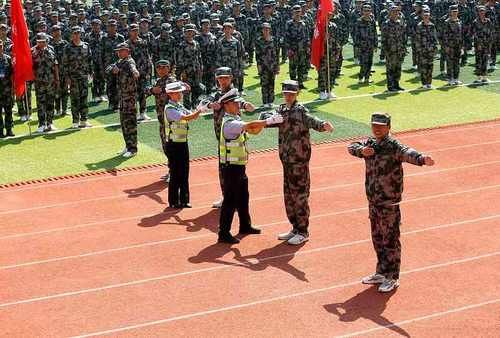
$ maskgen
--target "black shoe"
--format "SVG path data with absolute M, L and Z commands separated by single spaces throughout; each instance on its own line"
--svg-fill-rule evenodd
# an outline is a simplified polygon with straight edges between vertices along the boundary
M 15 135 L 12 131 L 11 129 L 7 129 L 6 136 L 10 137 L 14 137 Z
M 219 235 L 218 239 L 218 243 L 225 243 L 232 244 L 236 244 L 240 242 L 239 239 L 238 239 L 233 236 L 229 234 L 230 235 L 222 235 L 224 236 Z
M 192 208 L 192 205 L 189 203 L 183 203 L 185 204 L 181 204 L 181 208 Z
M 239 234 L 245 235 L 246 234 L 261 234 L 261 229 L 254 228 L 250 226 L 251 227 L 240 229 Z
M 394 87 L 388 87 L 388 91 L 391 92 L 398 92 L 398 89 Z
M 400 87 L 398 84 L 395 88 L 400 91 L 404 91 L 405 89 L 401 87 Z

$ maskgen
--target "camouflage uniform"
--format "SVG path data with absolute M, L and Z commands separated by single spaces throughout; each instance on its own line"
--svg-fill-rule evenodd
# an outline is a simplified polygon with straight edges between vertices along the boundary
M 369 204 L 369 215 L 371 224 L 372 240 L 377 257 L 376 272 L 390 279 L 399 279 L 400 263 L 401 259 L 400 228 L 401 215 L 399 205 L 403 190 L 403 170 L 402 161 L 421 166 L 424 164 L 424 156 L 415 150 L 400 143 L 390 136 L 386 136 L 379 144 L 373 136 L 363 142 L 356 142 L 349 145 L 348 150 L 351 155 L 363 158 L 361 151 L 366 145 L 375 149 L 375 155 L 365 158 L 366 170 L 365 188 Z
M 438 46 L 437 34 L 436 29 L 433 23 L 425 24 L 421 21 L 417 26 L 415 36 L 415 41 L 416 49 L 420 51 L 419 54 L 418 65 L 421 78 L 422 85 L 430 85 L 432 81 L 433 65 L 434 59 Z
M 324 53 L 321 59 L 320 63 L 320 67 L 318 71 L 318 90 L 321 92 L 330 92 L 333 88 L 335 81 L 337 73 L 337 61 L 340 53 L 341 47 L 340 42 L 338 36 L 338 30 L 336 24 L 330 21 L 328 30 L 329 36 L 328 35 L 329 55 L 329 79 L 330 83 L 328 85 L 327 62 L 327 49 L 326 38 L 324 44 Z
M 137 80 L 134 78 L 133 74 L 138 71 L 134 60 L 129 56 L 128 58 L 120 59 L 116 64 L 109 66 L 106 70 L 106 72 L 117 78 L 117 85 L 119 102 L 120 118 L 120 122 L 127 151 L 133 153 L 137 153 L 137 110 L 136 106 L 138 86 Z M 117 74 L 113 74 L 112 71 L 114 65 L 120 70 Z
M 166 28 L 162 28 L 160 35 L 156 37 L 154 41 L 153 54 L 153 62 L 157 63 L 156 62 L 160 60 L 169 60 L 172 70 L 175 66 L 175 42 L 169 33 L 171 31 L 165 27 Z
M 130 49 L 130 55 L 135 62 L 140 75 L 139 79 L 137 81 L 137 100 L 139 104 L 139 113 L 144 114 L 146 110 L 146 99 L 145 92 L 146 86 L 150 84 L 151 70 L 151 62 L 148 42 L 138 37 L 137 40 L 133 41 L 130 39 L 126 41 Z
M 0 55 L 0 136 L 4 136 L 3 130 L 5 127 L 7 134 L 12 133 L 13 122 L 13 118 L 12 111 L 14 94 L 12 89 L 13 79 L 13 70 L 12 61 L 10 57 L 4 53 Z
M 31 51 L 33 63 L 35 89 L 38 117 L 38 126 L 40 127 L 52 125 L 54 113 L 54 100 L 57 88 L 56 84 L 59 80 L 56 76 L 58 61 L 56 56 L 52 48 L 47 47 L 42 50 L 37 47 L 33 47 Z
M 104 33 L 100 31 L 98 32 L 91 32 L 86 36 L 85 40 L 89 45 L 91 53 L 92 67 L 92 98 L 98 98 L 104 95 L 105 83 L 104 70 L 102 62 L 102 40 Z
M 70 42 L 64 51 L 63 58 L 63 75 L 65 79 L 70 81 L 70 88 L 71 108 L 73 120 L 73 123 L 83 122 L 87 121 L 88 115 L 88 77 L 91 71 L 91 56 L 89 47 L 87 43 L 81 41 L 80 45 L 76 45 L 72 42 Z
M 339 51 L 336 64 L 335 65 L 335 74 L 333 82 L 335 84 L 337 78 L 340 76 L 342 68 L 343 60 L 343 46 L 347 44 L 349 36 L 348 24 L 346 19 L 344 15 L 339 11 L 332 19 L 333 23 L 337 26 L 337 37 L 339 45 Z
M 52 45 L 58 61 L 59 66 L 60 84 L 59 88 L 57 88 L 55 98 L 55 110 L 59 112 L 63 115 L 66 114 L 69 96 L 68 89 L 65 85 L 66 81 L 64 77 L 63 62 L 63 56 L 65 48 L 68 46 L 68 42 L 62 39 L 58 41 L 52 40 Z
M 307 72 L 304 68 L 307 63 L 308 63 L 306 50 L 307 48 L 307 42 L 309 39 L 306 25 L 303 20 L 296 21 L 292 20 L 289 20 L 286 25 L 284 36 L 285 47 L 288 51 L 289 61 L 289 69 L 290 79 L 298 81 L 300 86 L 303 86 L 304 76 Z
M 367 20 L 361 17 L 356 22 L 353 32 L 353 39 L 356 49 L 357 47 L 360 66 L 360 72 L 358 76 L 359 80 L 365 79 L 365 80 L 369 79 L 373 62 L 374 49 L 376 49 L 378 44 L 378 40 L 375 22 L 373 18 L 369 17 Z
M 279 71 L 279 58 L 277 52 L 279 46 L 276 39 L 271 36 L 269 40 L 266 40 L 262 37 L 256 41 L 256 59 L 259 72 L 263 104 L 273 104 L 275 96 L 274 90 L 275 86 L 275 80 L 276 76 Z
M 216 63 L 217 67 L 228 67 L 232 69 L 233 75 L 233 82 L 235 86 L 241 91 L 242 87 L 241 79 L 243 74 L 243 69 L 245 61 L 245 56 L 243 46 L 241 42 L 234 37 L 232 37 L 228 40 L 223 36 L 217 43 L 217 58 Z
M 125 40 L 124 36 L 118 33 L 112 35 L 108 33 L 102 39 L 102 65 L 105 70 L 112 64 L 116 62 L 118 58 L 116 54 L 115 49 L 119 44 L 124 42 Z M 116 78 L 107 72 L 106 77 L 106 92 L 109 102 L 109 107 L 113 110 L 117 110 L 119 101 L 117 84 Z
M 407 34 L 410 39 L 411 43 L 412 57 L 412 65 L 414 66 L 418 66 L 419 62 L 418 58 L 419 56 L 419 52 L 417 48 L 416 49 L 415 38 L 417 25 L 421 22 L 421 12 L 417 13 L 418 12 L 413 12 L 409 17 L 409 18 L 408 22 L 406 26 Z
M 467 51 L 471 50 L 472 46 L 472 24 L 474 20 L 474 13 L 467 2 L 458 4 L 459 18 L 463 25 L 462 29 L 463 37 L 463 46 L 464 52 L 461 59 L 461 66 L 465 66 L 467 62 Z
M 255 6 L 251 6 L 246 4 L 245 2 L 245 6 L 241 9 L 241 13 L 246 16 L 247 20 L 248 34 L 248 39 L 244 41 L 244 46 L 247 53 L 247 60 L 249 65 L 253 64 L 253 59 L 255 48 L 255 42 L 258 36 L 259 36 L 257 27 L 258 27 L 259 14 Z
M 210 32 L 205 33 L 200 31 L 200 34 L 195 37 L 199 44 L 201 53 L 203 71 L 202 72 L 202 82 L 206 89 L 206 93 L 210 93 L 215 84 L 214 81 L 214 71 L 216 64 L 216 38 L 214 34 Z
M 453 21 L 449 18 L 444 22 L 443 29 L 443 35 L 442 39 L 446 58 L 446 62 L 447 74 L 449 79 L 458 79 L 460 70 L 460 63 L 461 51 L 463 47 L 463 40 L 462 25 L 460 20 Z
M 471 31 L 474 37 L 475 63 L 476 71 L 476 75 L 481 76 L 487 76 L 488 58 L 490 52 L 494 37 L 494 27 L 492 22 L 486 17 L 484 22 L 478 18 L 473 22 Z
M 202 72 L 202 62 L 200 46 L 196 40 L 188 42 L 185 38 L 176 50 L 176 77 L 181 80 L 189 84 L 191 88 L 191 92 L 184 95 L 184 106 L 189 109 L 194 107 L 201 93 L 201 85 L 200 87 Z
M 401 75 L 401 68 L 406 52 L 406 43 L 407 41 L 404 23 L 399 20 L 395 21 L 389 19 L 383 26 L 381 41 L 382 47 L 384 50 L 386 61 L 387 87 L 390 89 L 399 89 L 399 82 Z
M 278 127 L 279 135 L 279 156 L 282 163 L 284 174 L 284 202 L 288 219 L 292 226 L 295 233 L 308 236 L 309 219 L 310 211 L 308 201 L 310 190 L 310 182 L 309 163 L 311 155 L 310 130 L 324 131 L 324 122 L 310 115 L 307 108 L 296 101 L 289 109 L 286 104 L 281 104 L 275 112 L 283 116 L 283 123 L 274 126 Z M 262 119 L 270 115 L 263 114 Z

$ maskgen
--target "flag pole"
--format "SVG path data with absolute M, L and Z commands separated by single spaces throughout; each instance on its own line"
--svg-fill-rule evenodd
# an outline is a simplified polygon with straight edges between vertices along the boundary
M 331 92 L 330 83 L 330 56 L 329 37 L 329 22 L 330 18 L 329 17 L 330 13 L 327 13 L 326 28 L 326 57 L 327 77 L 327 85 L 328 95 L 329 97 Z

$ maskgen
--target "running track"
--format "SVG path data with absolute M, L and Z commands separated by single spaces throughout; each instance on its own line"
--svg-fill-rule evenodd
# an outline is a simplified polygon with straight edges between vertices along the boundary
M 263 235 L 245 237 L 238 246 L 215 245 L 219 213 L 209 207 L 219 195 L 215 160 L 192 163 L 190 184 L 193 208 L 176 212 L 166 209 L 166 186 L 157 179 L 164 169 L 120 173 L 116 176 L 101 176 L 0 190 L 0 302 L 1 334 L 7 337 L 136 336 L 159 337 L 321 337 L 344 336 L 497 336 L 500 322 L 500 123 L 492 122 L 400 135 L 400 141 L 433 155 L 436 161 L 435 167 L 417 167 L 406 165 L 402 234 L 403 253 L 401 286 L 395 293 L 383 295 L 359 283 L 360 278 L 373 272 L 375 262 L 370 237 L 364 189 L 364 161 L 347 155 L 345 142 L 314 146 L 311 167 L 311 240 L 302 247 L 290 247 L 276 240 L 276 235 L 288 229 L 281 193 L 281 165 L 275 152 L 252 154 L 248 168 L 253 224 L 263 229 Z

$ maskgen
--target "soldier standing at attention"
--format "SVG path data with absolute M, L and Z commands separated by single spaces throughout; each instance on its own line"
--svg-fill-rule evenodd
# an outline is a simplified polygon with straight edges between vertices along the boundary
M 120 154 L 125 158 L 129 158 L 135 156 L 137 152 L 137 110 L 136 105 L 137 85 L 140 74 L 136 66 L 135 61 L 131 58 L 128 43 L 120 43 L 115 50 L 118 55 L 118 61 L 107 68 L 106 71 L 117 78 L 117 85 L 119 101 L 120 117 L 120 122 L 126 147 Z
M 187 109 L 191 109 L 196 103 L 199 97 L 202 93 L 201 83 L 202 77 L 202 60 L 200 47 L 198 43 L 194 38 L 196 32 L 196 28 L 194 24 L 188 24 L 184 26 L 184 38 L 178 47 L 176 53 L 175 61 L 176 63 L 176 78 L 190 85 L 191 91 L 183 97 L 183 104 Z
M 168 154 L 166 146 L 166 133 L 164 113 L 165 107 L 168 102 L 168 96 L 165 91 L 166 84 L 172 83 L 176 81 L 174 77 L 170 74 L 171 66 L 169 60 L 160 60 L 156 62 L 156 73 L 158 77 L 156 81 L 155 85 L 147 88 L 147 95 L 154 95 L 155 97 L 156 109 L 157 117 L 159 124 L 159 128 L 160 138 L 163 150 L 168 160 Z M 170 176 L 168 172 L 163 178 L 166 182 L 169 182 Z
M 130 49 L 130 54 L 132 58 L 136 63 L 140 76 L 137 82 L 137 100 L 139 103 L 139 112 L 138 121 L 150 120 L 146 113 L 146 102 L 145 89 L 149 81 L 151 73 L 151 62 L 149 50 L 150 49 L 147 41 L 139 37 L 139 28 L 138 24 L 130 24 L 129 40 L 127 42 Z
M 318 72 L 318 89 L 320 93 L 319 97 L 320 100 L 333 99 L 336 97 L 333 91 L 333 86 L 335 82 L 337 66 L 337 61 L 342 48 L 339 39 L 337 26 L 331 19 L 332 15 L 331 14 L 328 23 L 328 46 L 327 44 L 327 40 L 324 41 L 324 52 L 321 58 L 320 65 Z M 329 49 L 329 58 L 327 66 L 327 45 Z
M 257 65 L 258 72 L 260 79 L 263 107 L 266 108 L 271 108 L 275 98 L 274 88 L 275 86 L 275 79 L 280 70 L 279 61 L 279 57 L 277 51 L 279 47 L 278 41 L 271 36 L 271 25 L 268 23 L 262 23 L 262 36 L 256 41 L 255 46 Z
M 188 139 L 189 121 L 193 120 L 198 118 L 201 111 L 197 110 L 191 112 L 182 105 L 182 93 L 189 89 L 181 82 L 174 82 L 166 85 L 165 89 L 169 101 L 165 108 L 164 124 L 165 128 L 165 139 L 167 154 L 169 161 L 170 179 L 168 191 L 168 197 L 169 207 L 178 209 L 183 208 L 191 208 L 189 190 L 189 154 Z
M 414 39 L 416 48 L 419 52 L 418 65 L 419 71 L 421 75 L 422 88 L 431 89 L 432 78 L 434 59 L 438 46 L 437 34 L 435 26 L 430 20 L 431 13 L 429 7 L 424 7 L 422 14 L 422 21 L 417 26 L 415 32 L 415 37 Z
M 284 200 L 287 216 L 292 226 L 291 230 L 278 236 L 278 240 L 287 240 L 290 245 L 299 245 L 309 240 L 309 216 L 310 212 L 308 203 L 310 188 L 309 162 L 311 156 L 310 129 L 322 132 L 333 132 L 333 126 L 330 122 L 321 120 L 310 115 L 306 107 L 296 101 L 299 90 L 298 81 L 288 80 L 282 83 L 282 90 L 285 102 L 279 106 L 275 113 L 263 113 L 262 118 L 270 118 L 274 115 L 282 116 L 283 122 L 279 124 L 272 124 L 268 127 L 279 127 L 279 155 L 282 163 L 284 175 Z
M 59 66 L 60 84 L 63 84 L 56 88 L 55 103 L 55 110 L 57 115 L 65 116 L 67 111 L 68 97 L 69 99 L 68 91 L 67 87 L 64 85 L 66 82 L 62 75 L 64 74 L 64 70 L 62 69 L 63 61 L 63 57 L 64 51 L 67 45 L 68 45 L 68 41 L 62 39 L 61 28 L 58 24 L 51 27 L 52 37 L 52 42 L 51 44 L 54 49 L 58 62 Z
M 175 66 L 175 57 L 174 59 L 175 51 L 175 42 L 170 34 L 172 32 L 170 23 L 165 23 L 161 25 L 161 29 L 160 34 L 156 37 L 154 41 L 153 56 L 153 61 L 157 62 L 160 60 L 165 60 L 169 61 L 170 69 L 173 69 Z
M 79 128 L 91 127 L 91 124 L 87 121 L 88 117 L 88 80 L 91 70 L 91 58 L 90 49 L 87 43 L 81 41 L 81 28 L 78 26 L 73 26 L 72 29 L 71 41 L 65 49 L 63 57 L 63 72 L 66 84 L 70 89 L 71 107 L 73 123 L 73 128 Z
M 242 77 L 245 60 L 245 56 L 242 43 L 233 36 L 234 29 L 232 23 L 228 22 L 223 23 L 224 36 L 218 41 L 217 48 L 217 59 L 216 63 L 218 67 L 230 67 L 233 73 L 233 79 L 235 87 L 242 93 L 243 89 Z
M 373 59 L 374 51 L 377 49 L 378 41 L 376 25 L 372 15 L 372 8 L 370 4 L 364 4 L 362 7 L 362 15 L 356 22 L 353 33 L 353 41 L 355 41 L 355 46 L 358 50 L 358 55 L 360 67 L 360 71 L 358 77 L 358 83 L 370 83 L 370 78 L 371 70 L 373 63 Z
M 200 48 L 201 52 L 202 64 L 203 71 L 202 72 L 202 82 L 205 87 L 206 94 L 210 93 L 214 87 L 215 83 L 214 78 L 214 73 L 216 57 L 216 38 L 214 34 L 210 32 L 210 19 L 201 19 L 201 31 L 199 35 L 197 35 L 195 39 L 198 41 Z
M 400 235 L 400 223 L 401 217 L 399 205 L 403 190 L 403 170 L 402 161 L 420 166 L 425 165 L 433 166 L 434 162 L 430 156 L 422 154 L 400 143 L 390 135 L 391 120 L 389 114 L 379 113 L 373 113 L 371 119 L 373 136 L 362 142 L 355 142 L 348 145 L 348 150 L 351 155 L 365 159 L 366 165 L 366 179 L 365 184 L 369 207 L 369 216 L 371 224 L 372 240 L 377 257 L 376 273 L 363 279 L 362 283 L 367 284 L 381 284 L 378 289 L 381 292 L 389 292 L 399 286 L 399 278 L 401 254 Z
M 220 222 L 218 234 L 218 243 L 239 244 L 239 240 L 231 235 L 230 231 L 234 213 L 238 212 L 240 225 L 239 234 L 243 235 L 252 234 L 260 234 L 261 230 L 252 227 L 249 211 L 249 203 L 248 180 L 246 173 L 246 165 L 248 161 L 247 140 L 247 131 L 253 134 L 258 134 L 268 122 L 262 121 L 243 122 L 240 117 L 241 100 L 236 93 L 225 98 L 221 102 L 222 108 L 225 113 L 221 127 L 219 146 L 219 161 L 222 167 L 222 172 L 225 183 L 223 193 L 223 200 L 220 215 Z
M 306 63 L 304 60 L 306 59 L 306 43 L 308 40 L 306 24 L 301 19 L 301 8 L 298 4 L 292 7 L 292 19 L 287 22 L 284 35 L 285 43 L 288 54 L 290 79 L 298 81 L 300 89 L 305 88 L 303 85 L 304 80 L 303 75 L 306 73 L 303 68 Z
M 102 63 L 102 39 L 104 34 L 101 30 L 101 21 L 98 19 L 93 19 L 91 25 L 92 23 L 92 31 L 85 36 L 85 40 L 89 45 L 91 53 L 92 65 L 92 97 L 97 103 L 102 102 L 107 102 L 107 100 L 104 96 L 105 83 L 104 78 L 104 70 Z
M 13 99 L 14 94 L 13 91 L 13 70 L 12 59 L 6 54 L 4 54 L 4 42 L 0 39 L 0 111 L 0 138 L 16 136 L 12 133 L 13 121 L 12 109 L 14 100 Z M 4 135 L 4 127 L 6 132 Z
M 117 54 L 115 50 L 119 44 L 125 42 L 125 37 L 117 32 L 117 21 L 112 19 L 108 21 L 107 34 L 103 35 L 101 48 L 102 52 L 102 65 L 105 70 L 112 64 L 116 62 L 118 58 Z M 119 106 L 118 108 L 119 99 L 117 94 L 118 90 L 117 88 L 116 77 L 109 73 L 108 73 L 106 77 L 106 92 L 108 99 L 109 108 L 115 112 L 119 112 Z
M 219 143 L 222 120 L 224 116 L 224 112 L 220 103 L 219 100 L 231 90 L 235 90 L 232 84 L 233 79 L 232 70 L 228 67 L 221 67 L 215 70 L 215 75 L 218 87 L 218 90 L 211 96 L 211 102 L 207 106 L 208 108 L 213 110 L 214 132 L 217 141 Z M 240 98 L 238 101 L 240 102 L 240 108 L 248 112 L 253 112 L 255 109 L 254 105 L 249 102 L 246 102 Z M 221 191 L 224 191 L 224 178 L 222 172 L 222 167 L 219 160 L 219 178 Z M 213 208 L 220 208 L 222 204 L 222 199 L 213 202 Z
M 474 39 L 475 60 L 476 74 L 478 78 L 475 82 L 487 83 L 488 81 L 487 75 L 488 59 L 491 48 L 491 44 L 494 43 L 494 26 L 490 19 L 486 17 L 486 7 L 482 6 L 478 6 L 478 18 L 472 23 L 472 32 Z
M 38 121 L 38 127 L 37 132 L 42 133 L 46 131 L 58 130 L 53 124 L 55 92 L 59 86 L 59 70 L 58 61 L 53 49 L 48 47 L 46 33 L 38 33 L 36 36 L 36 46 L 32 48 L 33 69 L 35 77 L 35 92 L 37 101 Z
M 399 17 L 398 7 L 394 5 L 390 8 L 389 17 L 382 29 L 381 40 L 382 47 L 384 51 L 386 62 L 387 87 L 390 92 L 396 92 L 394 91 L 404 90 L 404 88 L 400 87 L 399 83 L 401 75 L 401 69 L 406 53 L 406 46 L 407 42 L 405 25 Z
M 450 15 L 443 25 L 443 41 L 446 58 L 446 64 L 448 80 L 448 85 L 459 85 L 463 83 L 458 80 L 460 69 L 460 58 L 463 52 L 463 40 L 462 25 L 458 17 L 458 5 L 452 5 L 449 7 L 450 11 Z

